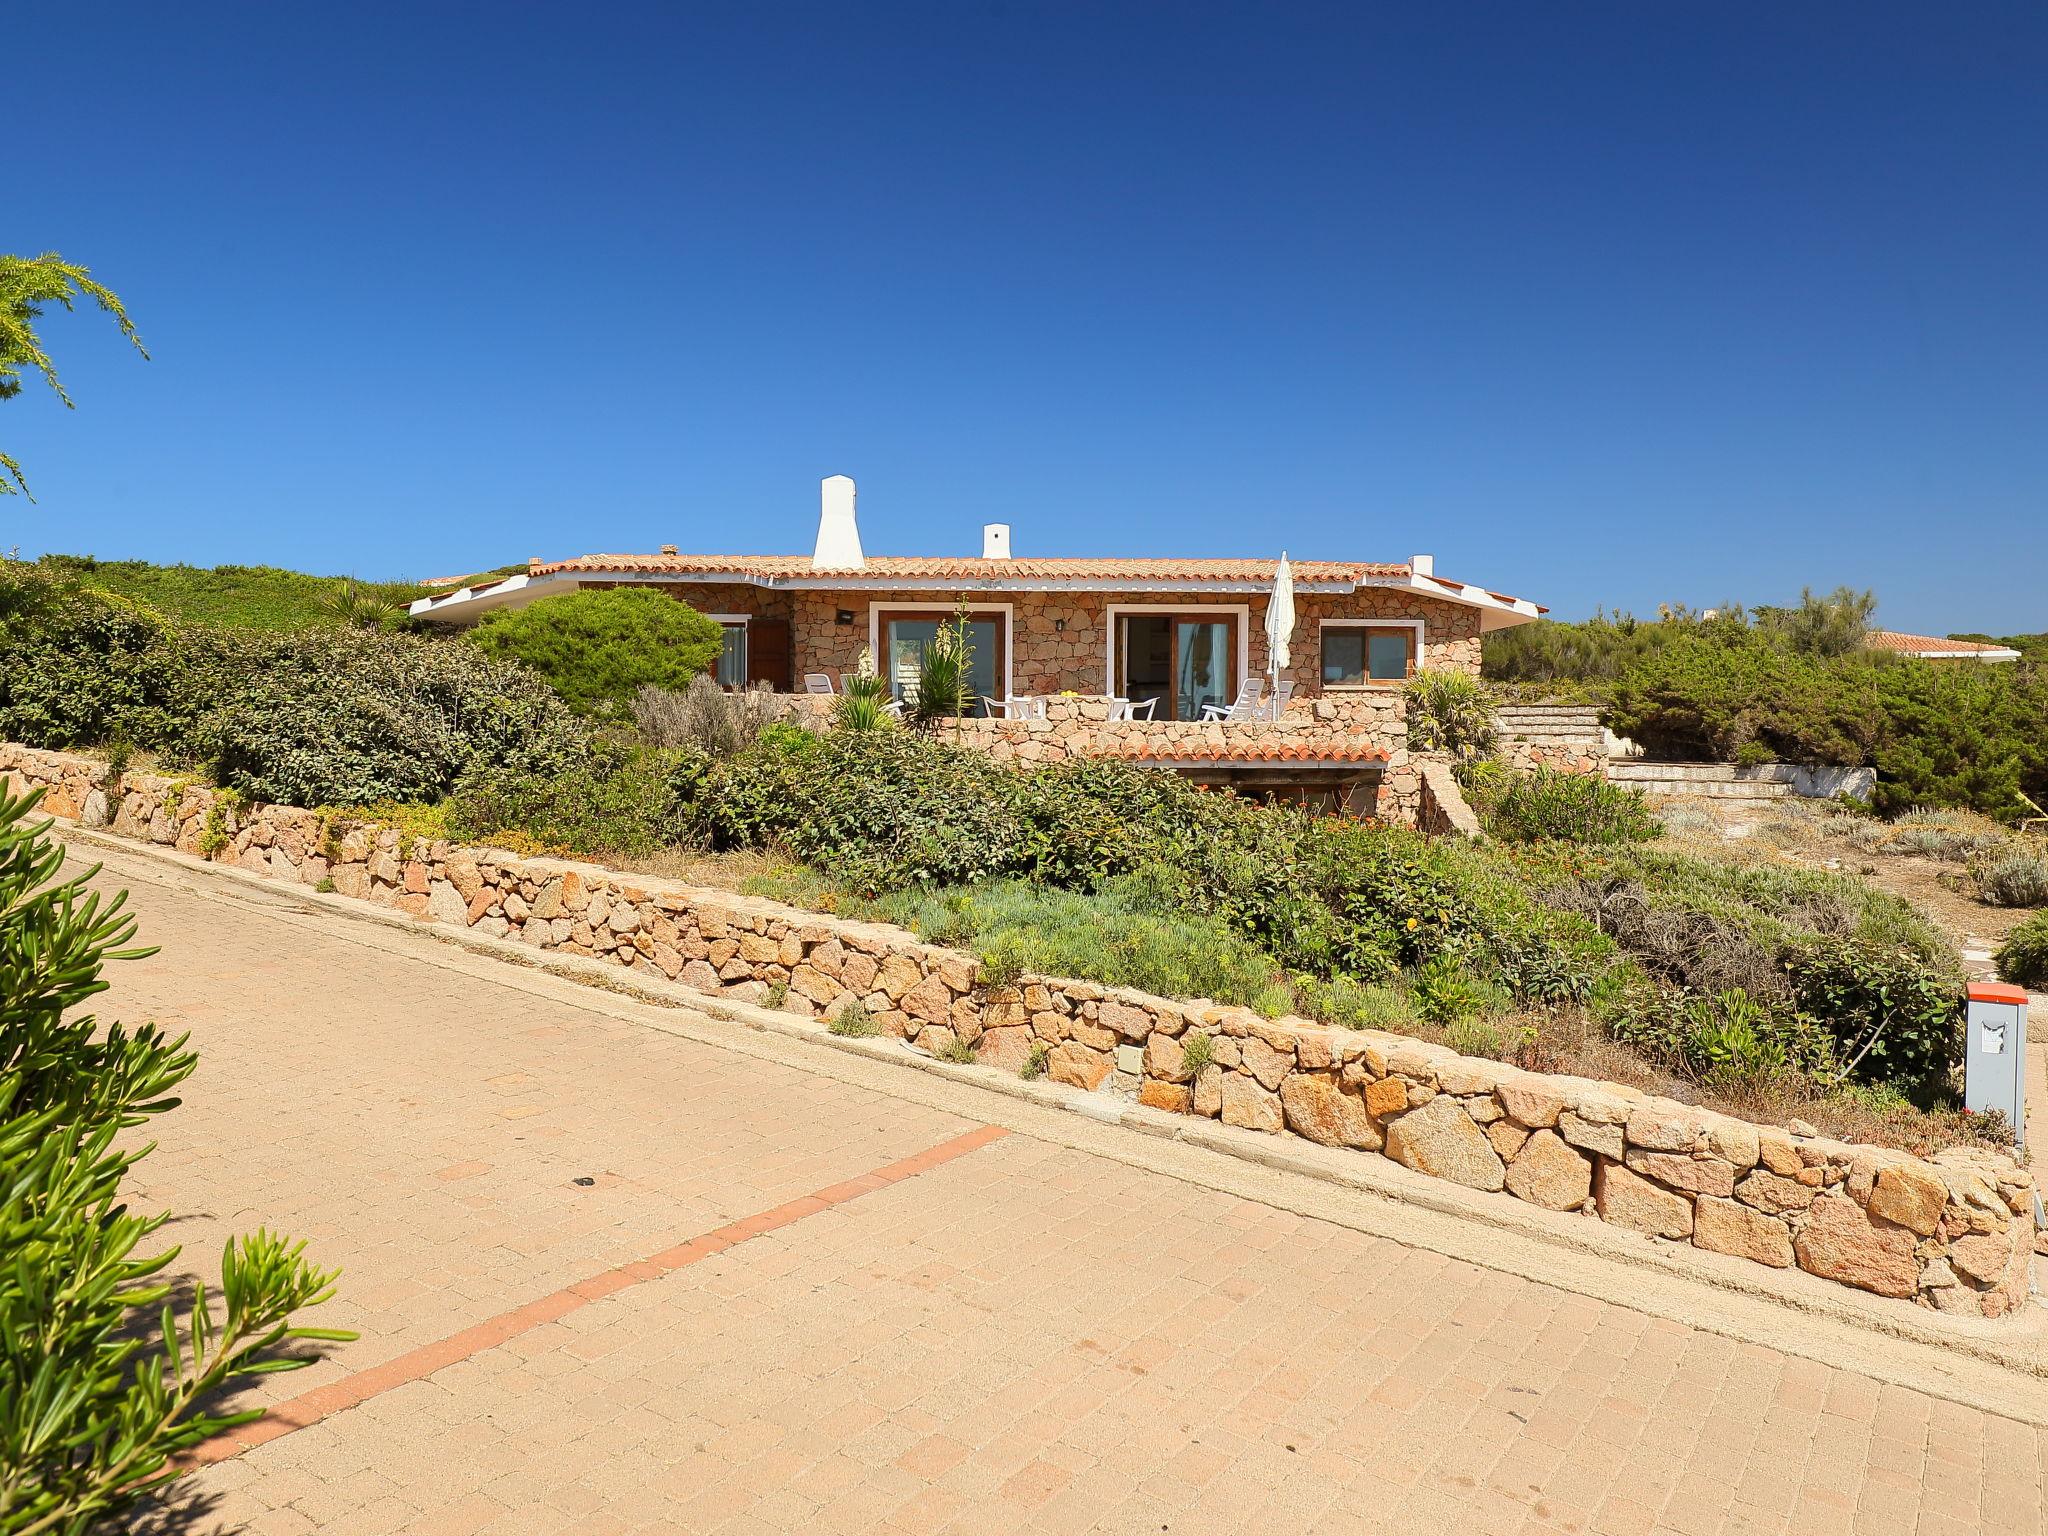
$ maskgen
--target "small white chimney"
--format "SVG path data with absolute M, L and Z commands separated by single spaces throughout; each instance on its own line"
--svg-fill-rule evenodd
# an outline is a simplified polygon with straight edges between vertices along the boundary
M 824 479 L 821 484 L 821 512 L 813 559 L 813 568 L 819 570 L 861 570 L 865 564 L 856 520 L 855 483 L 849 476 L 835 475 Z
M 1011 529 L 1009 524 L 993 523 L 984 525 L 982 558 L 990 560 L 1008 560 L 1011 556 Z
M 1434 576 L 1434 556 L 1427 554 L 1418 554 L 1412 556 L 1410 561 L 1412 573 L 1418 576 Z

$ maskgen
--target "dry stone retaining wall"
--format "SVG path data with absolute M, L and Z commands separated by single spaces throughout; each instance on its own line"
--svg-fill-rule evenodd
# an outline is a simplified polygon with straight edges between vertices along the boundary
M 1597 707 L 1586 705 L 1531 704 L 1503 704 L 1498 711 L 1502 751 L 1514 768 L 1526 772 L 1542 767 L 1575 774 L 1599 774 L 1605 772 L 1610 756 Z
M 2015 1310 L 2027 1294 L 2033 1183 L 2004 1155 L 1960 1147 L 1926 1158 L 1733 1119 L 1616 1084 L 1528 1072 L 1399 1035 L 1327 1028 L 1200 1001 L 1173 1001 L 1070 979 L 1025 976 L 1009 986 L 984 985 L 974 956 L 925 944 L 903 930 L 808 913 L 771 902 L 560 861 L 403 836 L 395 829 L 334 824 L 306 809 L 240 805 L 217 792 L 139 773 L 108 783 L 105 765 L 80 757 L 0 745 L 0 764 L 11 789 L 46 786 L 45 810 L 285 881 L 321 886 L 435 922 L 657 973 L 703 991 L 823 1019 L 860 1002 L 882 1030 L 938 1055 L 965 1041 L 984 1064 L 1015 1072 L 1036 1058 L 1052 1080 L 1087 1090 L 1122 1088 L 1155 1108 L 1388 1157 L 1418 1172 L 1558 1211 L 1579 1211 L 1634 1231 L 1953 1312 L 1997 1317 Z

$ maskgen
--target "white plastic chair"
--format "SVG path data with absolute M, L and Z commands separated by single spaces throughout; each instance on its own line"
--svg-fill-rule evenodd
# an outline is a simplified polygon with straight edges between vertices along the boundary
M 835 692 L 830 675 L 824 673 L 806 673 L 803 678 L 804 692 L 808 695 L 832 696 Z
M 1113 723 L 1153 719 L 1158 700 L 1157 696 L 1140 700 L 1120 697 L 1112 697 L 1110 719 Z
M 983 696 L 983 703 L 990 718 L 1021 720 L 1045 717 L 1044 699 L 1031 696 L 1015 696 L 1004 698 Z
M 1240 723 L 1258 718 L 1264 687 L 1264 678 L 1252 677 L 1244 682 L 1236 699 L 1228 706 L 1211 704 L 1202 707 L 1202 717 L 1204 721 L 1220 720 L 1226 723 Z
M 1270 701 L 1270 717 L 1277 723 L 1283 716 L 1295 689 L 1295 684 L 1291 681 L 1282 681 L 1277 684 L 1275 692 Z

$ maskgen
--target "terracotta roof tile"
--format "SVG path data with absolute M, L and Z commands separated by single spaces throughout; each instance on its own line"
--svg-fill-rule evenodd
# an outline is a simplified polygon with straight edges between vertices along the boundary
M 1942 655 L 1993 653 L 2001 655 L 2017 654 L 2009 647 L 1995 644 L 1878 630 L 1868 633 L 1865 642 L 1867 648 L 1902 654 L 1921 655 L 1931 653 Z
M 1384 749 L 1361 745 L 1299 743 L 1278 739 L 1254 740 L 1218 745 L 1212 742 L 1171 743 L 1142 740 L 1116 744 L 1097 755 L 1144 762 L 1173 762 L 1347 764 L 1385 762 L 1389 756 Z
M 1271 582 L 1278 562 L 1267 559 L 1142 557 L 989 559 L 973 557 L 869 556 L 862 569 L 820 573 L 806 556 L 594 554 L 535 566 L 533 574 L 612 571 L 645 574 L 726 574 L 756 577 L 782 577 L 840 574 L 865 577 L 1027 579 L 1240 580 Z M 1400 577 L 1410 574 L 1406 563 L 1295 561 L 1290 564 L 1298 581 L 1354 581 L 1366 577 Z

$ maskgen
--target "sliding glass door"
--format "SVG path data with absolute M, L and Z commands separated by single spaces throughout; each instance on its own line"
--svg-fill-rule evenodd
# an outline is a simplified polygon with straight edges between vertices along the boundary
M 924 613 L 896 613 L 885 615 L 883 664 L 893 696 L 899 699 L 915 693 L 922 650 L 935 638 L 941 626 L 955 622 L 952 612 Z M 1002 648 L 1004 622 L 1001 615 L 969 615 L 966 638 L 970 649 L 968 691 L 971 696 L 969 714 L 978 716 L 987 713 L 983 698 L 1005 696 L 1007 671 Z
M 1229 705 L 1238 690 L 1236 617 L 1194 613 L 1120 614 L 1117 627 L 1118 693 L 1135 701 L 1156 700 L 1153 719 L 1200 720 L 1204 705 Z

